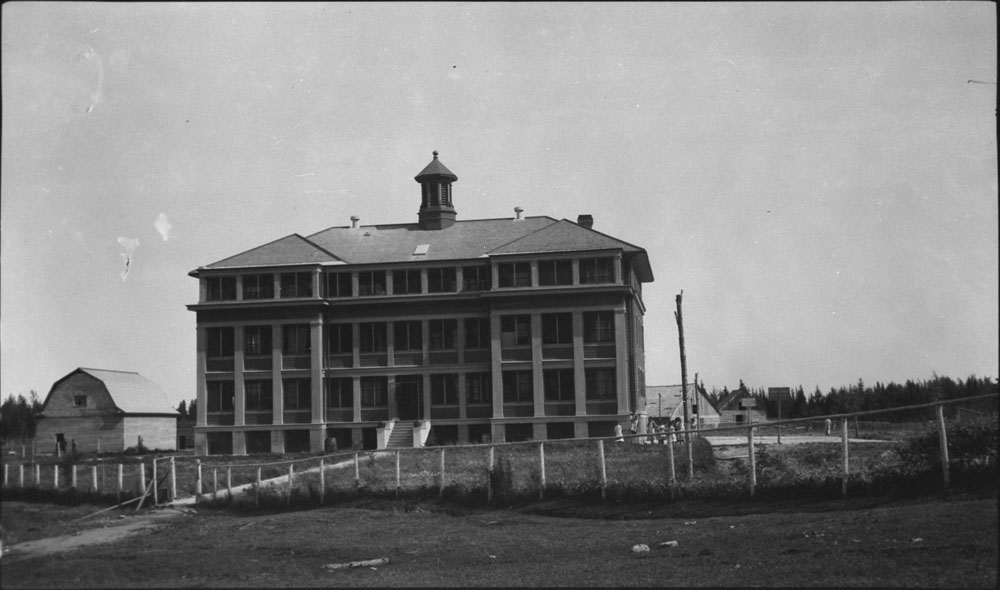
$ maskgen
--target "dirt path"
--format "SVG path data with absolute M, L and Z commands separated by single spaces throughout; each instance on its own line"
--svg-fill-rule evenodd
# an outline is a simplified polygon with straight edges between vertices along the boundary
M 119 520 L 99 527 L 83 530 L 71 535 L 65 535 L 26 541 L 9 546 L 5 543 L 3 547 L 3 561 L 8 562 L 19 559 L 45 556 L 99 544 L 111 543 L 141 532 L 164 526 L 171 520 L 193 515 L 195 511 L 187 509 L 166 508 L 135 516 L 120 515 Z

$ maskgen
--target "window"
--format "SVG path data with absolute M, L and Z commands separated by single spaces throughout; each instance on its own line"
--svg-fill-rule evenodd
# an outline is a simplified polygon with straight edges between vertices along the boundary
M 420 270 L 397 270 L 392 273 L 393 281 L 393 294 L 418 294 L 422 292 Z
M 211 413 L 230 412 L 234 411 L 234 383 L 230 381 L 210 381 L 206 383 L 207 412 Z
M 74 395 L 73 398 L 73 407 L 84 408 L 87 406 L 87 395 Z
M 503 401 L 507 403 L 531 402 L 533 399 L 533 392 L 532 375 L 531 371 L 507 371 L 503 373 Z
M 502 263 L 498 265 L 498 278 L 500 287 L 531 287 L 531 266 L 529 262 L 518 262 L 516 263 Z
M 466 291 L 479 291 L 490 290 L 491 286 L 491 269 L 487 266 L 465 266 L 462 273 L 463 277 L 462 288 Z
M 281 274 L 280 283 L 280 288 L 281 298 L 312 297 L 312 273 L 308 272 L 300 272 L 298 273 L 285 273 Z
M 573 339 L 572 322 L 572 313 L 559 313 L 555 314 L 541 314 L 542 328 L 542 336 L 543 344 L 571 344 Z
M 574 378 L 572 369 L 559 369 L 555 370 L 545 370 L 543 375 L 544 385 L 544 393 L 546 401 L 573 401 L 575 397 Z
M 614 321 L 613 312 L 609 311 L 601 311 L 599 312 L 586 312 L 583 314 L 584 330 L 584 339 L 585 343 L 609 343 L 614 342 Z
M 386 407 L 388 398 L 388 382 L 386 377 L 361 377 L 360 383 L 361 387 L 361 401 L 363 407 Z
M 245 275 L 242 282 L 243 294 L 243 299 L 247 300 L 262 299 L 272 299 L 274 296 L 274 283 L 273 276 L 269 274 L 255 274 L 251 275 Z
M 331 378 L 327 380 L 327 407 L 334 408 L 353 408 L 353 379 L 348 377 L 346 378 Z
M 609 283 L 614 282 L 614 268 L 613 259 L 609 257 L 595 258 L 581 259 L 579 263 L 580 269 L 580 284 Z
M 457 348 L 457 320 L 452 319 L 429 320 L 429 350 L 453 350 Z
M 530 345 L 530 315 L 510 315 L 501 317 L 501 343 L 502 347 L 523 346 Z
M 393 326 L 394 338 L 394 349 L 397 351 L 418 351 L 422 350 L 422 323 L 418 320 L 413 321 L 406 321 L 394 322 Z
M 329 354 L 351 354 L 353 351 L 353 332 L 351 324 L 330 324 L 327 326 L 328 346 Z
M 235 277 L 229 276 L 224 277 L 209 277 L 205 279 L 206 285 L 206 301 L 229 301 L 236 300 L 236 281 Z
M 309 378 L 292 378 L 283 380 L 283 388 L 284 410 L 307 410 L 311 408 L 311 384 Z
M 359 335 L 360 339 L 359 348 L 361 353 L 371 353 L 386 352 L 387 348 L 387 324 L 383 322 L 368 322 L 359 324 Z
M 466 349 L 490 348 L 490 322 L 488 318 L 469 318 L 465 320 L 465 332 L 464 336 Z
M 352 281 L 350 272 L 336 272 L 328 273 L 325 278 L 326 297 L 330 298 L 339 297 L 352 297 Z
M 287 325 L 283 326 L 283 332 L 282 353 L 285 355 L 308 355 L 311 351 L 311 332 L 309 324 L 299 324 L 295 325 Z
M 384 271 L 364 271 L 358 273 L 358 296 L 386 295 L 386 276 Z
M 272 330 L 271 326 L 249 326 L 244 329 L 244 352 L 246 356 L 270 356 L 272 353 Z
M 545 286 L 564 285 L 572 285 L 572 260 L 548 260 L 538 262 L 539 281 L 539 285 Z
M 589 401 L 604 401 L 616 399 L 615 372 L 613 368 L 593 368 L 585 370 L 586 386 L 586 399 Z
M 466 400 L 468 404 L 492 404 L 492 398 L 491 392 L 492 386 L 492 381 L 490 373 L 482 372 L 484 373 L 470 373 L 465 375 L 466 385 Z
M 206 356 L 211 358 L 220 357 L 232 357 L 234 353 L 234 329 L 226 326 L 225 328 L 206 328 Z
M 456 275 L 455 268 L 430 268 L 428 271 L 428 293 L 455 292 L 457 288 Z
M 245 382 L 245 406 L 246 411 L 265 411 L 269 412 L 273 410 L 272 399 L 272 394 L 273 388 L 271 380 L 249 380 Z
M 441 406 L 445 406 L 449 405 L 454 406 L 458 405 L 458 376 L 455 374 L 431 374 L 431 386 L 432 392 L 431 397 L 432 405 Z

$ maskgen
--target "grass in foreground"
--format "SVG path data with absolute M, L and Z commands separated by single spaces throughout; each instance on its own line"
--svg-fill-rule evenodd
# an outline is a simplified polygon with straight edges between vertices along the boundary
M 0 580 L 4 588 L 61 587 L 217 587 L 346 586 L 369 587 L 420 586 L 822 586 L 995 587 L 997 579 L 997 505 L 995 496 L 986 498 L 959 497 L 879 504 L 842 501 L 782 512 L 777 504 L 772 511 L 742 515 L 663 517 L 653 504 L 644 516 L 635 505 L 616 507 L 630 518 L 619 520 L 547 517 L 516 510 L 439 513 L 434 503 L 372 502 L 297 512 L 243 516 L 211 511 L 171 521 L 161 529 L 107 546 L 95 546 L 47 559 L 21 559 L 5 555 Z M 323 565 L 388 556 L 389 563 L 381 567 L 327 571 Z M 25 504 L 4 502 L 3 525 L 18 527 Z M 651 552 L 637 557 L 630 548 L 639 542 L 651 546 Z M 46 505 L 44 509 L 58 515 L 66 507 Z M 659 548 L 664 541 L 677 541 L 677 547 Z

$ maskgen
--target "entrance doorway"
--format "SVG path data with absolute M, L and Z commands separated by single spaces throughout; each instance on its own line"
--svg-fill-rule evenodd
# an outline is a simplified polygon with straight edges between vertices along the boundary
M 419 375 L 405 375 L 396 377 L 395 384 L 395 397 L 397 418 L 402 421 L 413 421 L 421 419 L 422 393 L 422 377 Z

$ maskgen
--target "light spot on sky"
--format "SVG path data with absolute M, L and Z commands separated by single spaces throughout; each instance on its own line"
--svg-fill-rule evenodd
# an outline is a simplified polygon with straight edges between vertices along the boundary
M 120 274 L 122 281 L 126 281 L 131 270 L 133 262 L 133 254 L 135 250 L 139 245 L 139 240 L 135 238 L 118 237 L 118 242 L 125 251 L 120 254 L 124 261 L 124 266 Z
M 154 225 L 157 231 L 160 235 L 164 242 L 170 240 L 172 227 L 167 217 L 164 213 L 160 213 L 155 222 Z

